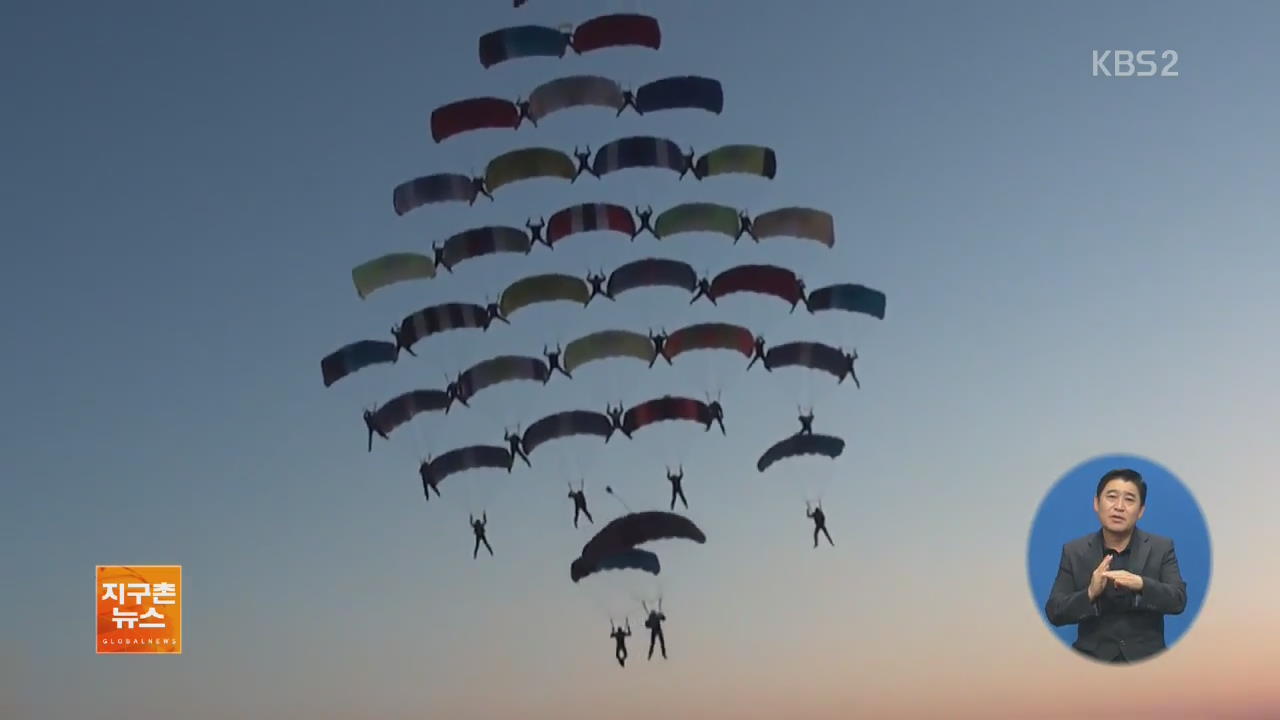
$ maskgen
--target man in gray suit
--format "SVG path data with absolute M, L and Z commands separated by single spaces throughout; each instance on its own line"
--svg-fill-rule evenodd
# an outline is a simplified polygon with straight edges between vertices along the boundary
M 1125 663 L 1147 658 L 1165 650 L 1164 614 L 1180 614 L 1186 606 L 1186 586 L 1179 572 L 1172 539 L 1142 531 L 1135 526 L 1145 511 L 1147 486 L 1139 473 L 1128 468 L 1108 471 L 1098 483 L 1093 506 L 1102 526 L 1099 530 L 1064 544 L 1058 572 L 1045 608 L 1048 619 L 1055 626 L 1078 624 L 1078 636 L 1073 648 L 1100 661 Z

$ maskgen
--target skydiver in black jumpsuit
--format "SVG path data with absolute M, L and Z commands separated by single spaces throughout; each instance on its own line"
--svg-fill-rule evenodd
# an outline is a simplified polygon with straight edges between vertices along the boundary
M 540 218 L 539 223 L 535 225 L 530 219 L 526 221 L 526 227 L 529 231 L 530 235 L 530 250 L 536 244 L 541 243 L 552 249 L 551 243 L 545 240 L 542 235 L 542 231 L 545 226 L 545 219 Z
M 622 94 L 622 102 L 617 111 L 615 117 L 619 117 L 627 107 L 630 107 L 638 113 L 636 114 L 641 114 L 635 103 L 634 93 L 630 90 L 624 90 Z
M 424 495 L 426 496 L 426 500 L 429 502 L 431 490 L 434 490 L 437 497 L 440 497 L 438 486 L 439 480 L 433 477 L 430 468 L 431 457 L 427 459 L 422 462 L 419 469 L 420 475 L 423 482 Z
M 484 513 L 481 520 L 476 519 L 470 515 L 470 522 L 475 538 L 475 546 L 473 552 L 473 560 L 477 557 L 480 545 L 482 542 L 492 557 L 494 555 L 493 551 L 487 540 L 486 534 L 487 518 L 487 513 Z
M 713 305 L 717 305 L 717 301 L 712 292 L 711 283 L 707 278 L 703 277 L 698 280 L 696 291 L 688 304 L 693 305 L 699 298 L 706 297 Z
M 609 418 L 612 424 L 611 436 L 613 431 L 620 431 L 629 438 L 632 436 L 628 433 L 623 426 L 623 417 L 624 411 L 621 403 L 616 407 L 606 403 L 606 414 Z
M 484 326 L 486 330 L 494 319 L 506 324 L 510 324 L 508 319 L 503 314 L 499 303 L 488 303 L 486 307 L 487 317 Z
M 578 161 L 578 166 L 572 180 L 575 181 L 584 172 L 594 177 L 598 177 L 590 165 L 591 150 L 588 146 L 585 152 L 579 152 L 575 145 L 574 151 L 574 155 Z
M 636 206 L 635 213 L 639 220 L 639 225 L 635 233 L 630 237 L 633 241 L 641 233 L 647 231 L 651 234 L 655 234 L 650 222 L 653 211 L 649 206 L 644 210 Z
M 531 110 L 531 103 L 527 100 L 521 99 L 516 103 L 519 110 L 519 121 L 528 120 L 536 129 L 537 125 L 537 121 L 532 117 Z
M 739 214 L 740 227 L 738 231 L 735 235 L 734 242 L 736 244 L 742 235 L 745 233 L 755 241 L 759 240 L 755 237 L 752 225 L 752 218 L 744 211 Z
M 625 667 L 625 663 L 628 656 L 628 651 L 626 645 L 626 638 L 630 637 L 632 633 L 629 624 L 629 617 L 626 622 L 625 631 L 622 626 L 613 626 L 611 620 L 611 631 L 610 635 L 616 642 L 615 655 L 620 666 Z
M 607 277 L 601 273 L 589 273 L 586 278 L 591 285 L 591 293 L 588 300 L 588 303 L 597 296 L 603 296 L 612 301 L 616 300 L 606 289 L 605 284 L 607 281 Z
M 682 488 L 683 470 L 681 464 L 677 473 L 673 473 L 668 466 L 667 471 L 667 478 L 672 486 L 672 492 L 670 505 L 670 509 L 673 510 L 676 502 L 677 496 L 687 510 L 688 504 Z
M 570 483 L 568 497 L 574 501 L 574 517 L 573 524 L 576 529 L 578 526 L 580 513 L 585 514 L 589 522 L 593 524 L 595 523 L 587 507 L 584 489 L 580 484 L 579 490 L 574 490 Z
M 387 433 L 378 425 L 375 414 L 371 411 L 365 409 L 363 416 L 368 432 L 368 452 L 371 452 L 372 446 L 372 438 L 375 433 L 385 440 L 389 440 Z
M 723 409 L 719 401 L 712 401 L 708 406 L 710 414 L 710 420 L 706 426 L 706 431 L 710 430 L 712 422 L 717 423 L 722 431 L 722 435 L 727 435 L 724 423 Z
M 831 545 L 835 546 L 825 524 L 825 515 L 820 504 L 815 509 L 807 505 L 806 515 L 814 521 L 814 548 L 817 548 L 819 543 L 819 532 L 825 535 Z
M 434 264 L 437 269 L 438 268 L 443 267 L 447 272 L 452 273 L 452 268 L 445 258 L 445 247 L 437 242 L 433 242 Z
M 560 360 L 562 349 L 558 344 L 554 351 L 549 351 L 548 347 L 544 345 L 543 353 L 547 361 L 549 371 L 548 376 L 548 382 L 550 377 L 550 373 L 558 371 L 565 376 L 572 379 L 572 375 L 562 367 Z
M 662 628 L 662 623 L 666 618 L 661 609 L 661 599 L 656 610 L 651 610 L 642 602 L 642 606 L 648 614 L 644 625 L 651 631 L 648 659 L 651 660 L 654 648 L 655 641 L 660 644 L 662 656 L 665 660 L 667 657 L 665 647 L 665 637 Z
M 808 300 L 804 280 L 797 278 L 795 286 L 798 299 L 797 301 L 792 303 L 790 313 L 794 313 L 796 308 L 799 303 L 803 302 L 806 308 L 809 309 Z
M 855 362 L 858 357 L 856 349 L 851 353 L 844 353 L 846 365 L 839 378 L 838 383 L 842 383 L 847 375 L 852 377 L 856 387 L 860 389 L 860 385 L 854 367 Z
M 523 459 L 527 466 L 531 467 L 531 464 L 522 447 L 521 437 L 517 434 L 506 431 L 503 438 L 508 442 L 511 459 L 511 463 L 509 466 L 509 472 L 514 464 L 516 457 Z
M 798 419 L 801 425 L 801 429 L 798 434 L 801 435 L 813 435 L 812 424 L 814 419 L 814 415 L 811 408 L 807 414 L 803 414 L 798 417 Z
M 757 361 L 761 362 L 763 366 L 767 371 L 772 371 L 766 357 L 766 344 L 763 336 L 756 336 L 754 340 L 754 353 L 752 358 L 747 367 L 748 371 Z
M 457 381 L 452 381 L 447 384 L 446 392 L 451 401 L 457 401 L 465 407 L 469 407 L 465 397 L 463 397 L 462 389 Z
M 493 197 L 485 186 L 484 178 L 478 177 L 472 179 L 472 190 L 474 195 L 469 204 L 474 204 L 476 197 L 482 195 L 493 201 Z
M 649 367 L 652 368 L 657 359 L 660 355 L 670 366 L 671 362 L 665 351 L 665 343 L 669 336 L 663 331 L 656 335 L 650 330 L 648 334 L 651 341 L 653 342 L 655 353 L 654 357 L 649 361 Z

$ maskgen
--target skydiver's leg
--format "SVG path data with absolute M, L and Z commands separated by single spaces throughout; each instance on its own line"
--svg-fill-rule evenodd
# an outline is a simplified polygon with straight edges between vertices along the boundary
M 857 388 L 860 389 L 860 383 L 856 375 L 856 373 L 851 370 L 850 373 Z
M 648 655 L 647 659 L 651 660 L 655 645 L 655 643 L 658 637 L 658 631 L 655 629 L 651 631 L 651 636 L 649 648 Z
M 618 646 L 617 653 L 617 657 L 620 665 L 625 667 L 625 663 L 628 656 L 628 651 L 624 644 L 623 646 Z
M 372 429 L 369 429 L 368 434 L 368 444 L 367 451 L 371 453 L 372 447 L 372 438 L 374 433 Z
M 518 450 L 518 454 L 521 459 L 525 462 L 528 467 L 531 467 L 531 463 L 529 459 L 523 450 Z
M 686 499 L 682 488 L 677 490 L 680 499 L 686 510 L 688 507 L 687 499 Z M 674 509 L 674 501 L 672 506 Z
M 834 547 L 834 543 L 828 531 L 824 525 L 822 531 L 828 540 L 830 545 Z
M 717 423 L 722 431 L 722 435 L 726 435 L 727 437 L 727 432 L 724 423 L 722 419 L 717 419 Z
M 486 548 L 491 556 L 493 556 L 493 551 L 487 540 L 487 538 L 482 536 L 481 540 L 482 540 Z
M 475 541 L 475 546 L 473 550 L 473 560 L 478 556 L 478 551 L 481 541 L 481 537 L 477 535 Z
M 754 365 L 761 357 L 758 353 L 754 356 L 753 356 L 747 367 L 749 371 Z
M 819 543 L 819 536 L 820 528 L 815 525 L 814 534 L 814 548 L 817 548 Z
M 573 524 L 575 530 L 578 526 L 579 520 L 580 508 L 575 506 Z
M 572 375 L 568 371 L 561 367 L 557 365 L 557 370 L 562 374 L 568 378 L 572 380 Z
M 670 505 L 670 509 L 674 510 L 675 505 L 677 497 L 677 495 L 680 491 L 673 486 Z
M 658 630 L 658 637 L 661 649 L 662 656 L 665 660 L 667 657 L 665 646 L 665 636 L 662 630 Z
M 594 521 L 588 509 L 585 506 L 581 509 L 591 523 L 594 524 Z

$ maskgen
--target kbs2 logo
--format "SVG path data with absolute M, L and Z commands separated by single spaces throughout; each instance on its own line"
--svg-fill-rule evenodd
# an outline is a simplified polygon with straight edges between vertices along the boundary
M 137 654 L 181 654 L 181 566 L 96 566 L 96 599 L 97 631 L 96 650 L 98 654 L 132 653 Z
M 1151 77 L 1157 75 L 1156 50 L 1144 50 L 1136 52 L 1127 50 L 1093 50 L 1092 76 L 1097 77 Z M 1159 54 L 1162 61 L 1168 61 L 1159 70 L 1159 77 L 1176 77 L 1180 74 L 1172 68 L 1178 63 L 1178 53 L 1174 50 L 1166 50 Z M 1138 66 L 1144 66 L 1146 70 L 1137 70 Z

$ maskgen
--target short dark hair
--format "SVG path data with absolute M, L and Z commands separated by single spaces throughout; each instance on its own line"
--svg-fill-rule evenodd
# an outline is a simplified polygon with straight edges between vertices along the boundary
M 1107 484 L 1111 481 L 1117 479 L 1133 483 L 1138 487 L 1140 502 L 1140 506 L 1145 506 L 1145 501 L 1147 497 L 1147 486 L 1140 473 L 1132 469 L 1125 468 L 1123 469 L 1114 469 L 1104 474 L 1098 483 L 1095 497 L 1099 498 Z

